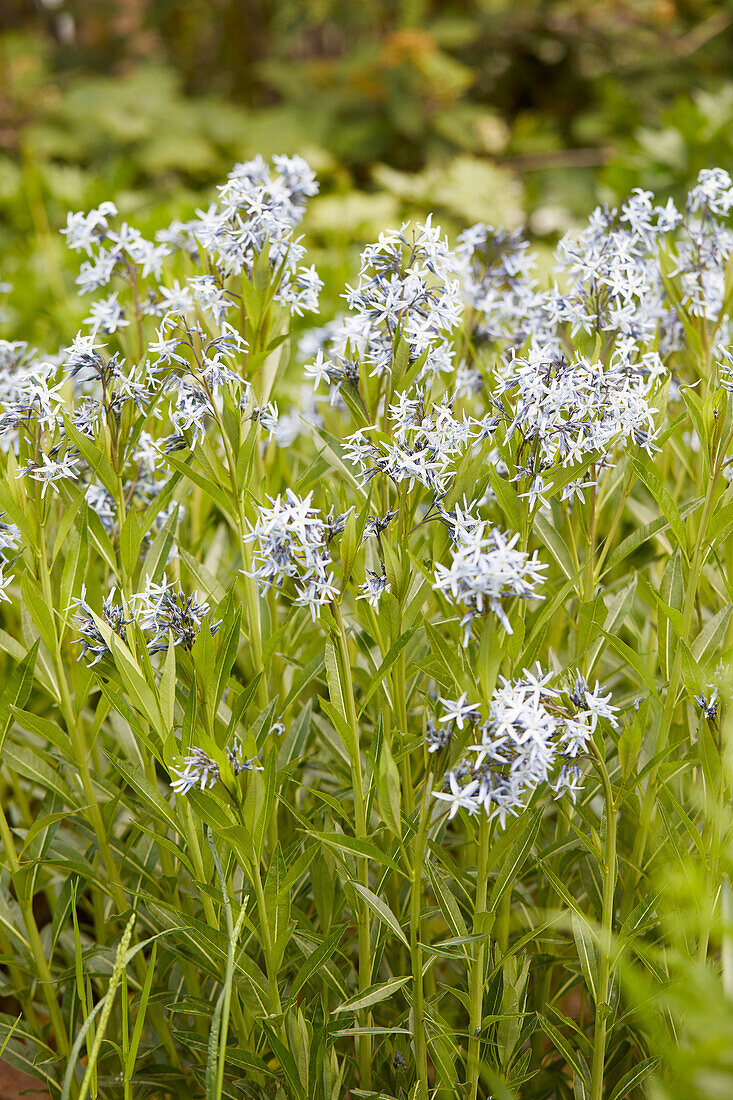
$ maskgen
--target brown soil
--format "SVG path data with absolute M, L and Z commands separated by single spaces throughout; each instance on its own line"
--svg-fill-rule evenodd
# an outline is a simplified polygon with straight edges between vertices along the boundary
M 0 1062 L 0 1100 L 49 1100 L 49 1093 L 45 1091 L 38 1081 L 4 1062 Z

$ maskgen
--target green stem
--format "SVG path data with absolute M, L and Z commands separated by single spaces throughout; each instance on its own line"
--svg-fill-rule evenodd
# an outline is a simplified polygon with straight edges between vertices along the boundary
M 700 939 L 698 945 L 698 959 L 702 964 L 707 960 L 710 936 L 715 918 L 715 912 L 722 890 L 722 881 L 720 861 L 721 820 L 724 794 L 722 784 L 716 792 L 705 784 L 705 814 L 707 827 L 703 829 L 703 841 L 706 848 L 708 879 L 709 886 L 705 893 L 701 920 Z M 712 813 L 712 830 L 709 826 Z
M 183 813 L 182 817 L 184 833 L 188 849 L 192 858 L 196 876 L 201 886 L 201 896 L 205 917 L 210 927 L 218 930 L 219 923 L 212 899 L 207 892 L 202 888 L 209 880 L 205 872 L 201 850 L 196 832 L 195 820 L 188 800 L 183 800 Z
M 408 725 L 406 701 L 406 679 L 405 656 L 404 649 L 396 659 L 393 671 L 393 682 L 396 717 L 402 736 L 406 736 L 408 729 Z M 410 761 L 409 756 L 403 755 L 401 761 L 401 774 L 405 811 L 409 816 L 414 810 L 415 804 Z
M 705 537 L 712 512 L 715 493 L 720 470 L 714 470 L 708 484 L 704 509 L 697 536 L 684 603 L 683 616 L 685 641 L 689 644 L 690 630 L 695 608 L 698 587 L 708 545 Z M 657 777 L 659 761 L 650 769 L 645 792 L 631 860 L 633 879 L 625 893 L 622 917 L 628 916 L 633 908 L 633 902 L 643 869 L 643 863 L 648 835 L 656 804 Z M 678 695 L 682 672 L 682 650 L 678 645 L 672 668 L 654 750 L 655 757 L 667 746 Z
M 251 576 L 253 561 L 251 546 L 245 539 L 246 519 L 244 511 L 243 496 L 237 481 L 237 466 L 232 448 L 223 422 L 217 410 L 212 396 L 211 403 L 217 422 L 225 451 L 233 501 L 236 509 L 235 524 L 239 540 L 244 570 L 245 603 L 249 628 L 249 639 L 252 650 L 252 657 L 255 673 L 262 671 L 262 677 L 258 686 L 258 695 L 260 703 L 263 707 L 269 702 L 263 657 L 262 632 L 259 599 L 259 591 L 256 580 Z M 254 445 L 256 449 L 259 441 L 255 440 Z M 257 433 L 257 427 L 253 426 L 252 430 Z
M 357 839 L 366 840 L 368 831 L 363 785 L 359 728 L 355 705 L 348 645 L 340 605 L 334 600 L 330 605 L 337 627 L 336 637 L 338 648 L 341 686 L 346 710 L 346 719 L 352 731 L 353 750 L 350 755 L 354 796 L 355 828 Z M 358 916 L 358 976 L 360 992 L 366 991 L 371 982 L 370 912 L 366 902 L 362 899 Z M 367 1090 L 371 1088 L 372 1076 L 372 1052 L 371 1035 L 362 1034 L 357 1037 L 360 1087 Z M 358 877 L 362 885 L 369 889 L 369 871 L 368 858 L 359 856 L 357 860 Z M 370 1014 L 367 1008 L 360 1013 L 360 1027 L 365 1028 L 369 1027 Z
M 58 704 L 66 725 L 91 821 L 111 886 L 112 895 L 119 911 L 124 912 L 128 907 L 115 860 L 109 841 L 89 769 L 88 751 L 80 721 L 75 714 L 64 666 L 56 621 L 52 614 L 53 630 L 53 648 L 52 657 L 58 692 Z M 45 551 L 45 533 L 42 528 L 40 533 L 41 547 L 38 556 L 40 580 L 44 597 L 49 608 L 54 608 L 50 573 Z
M 589 544 L 585 570 L 584 601 L 588 602 L 592 601 L 595 586 L 594 559 L 597 500 L 596 469 L 593 465 L 590 471 L 590 475 L 593 480 L 590 490 L 590 511 L 588 535 Z
M 633 482 L 633 470 L 622 491 L 621 499 L 606 536 L 603 540 L 595 567 L 595 577 L 600 578 L 602 574 L 602 568 L 608 553 L 613 543 L 613 539 L 622 517 Z
M 427 836 L 431 816 L 429 801 L 432 788 L 432 776 L 429 771 L 425 776 L 420 813 L 420 819 L 415 844 L 410 902 L 410 946 L 413 998 L 413 1037 L 417 1078 L 416 1100 L 427 1100 L 428 1089 L 427 1040 L 425 1026 L 424 1005 L 423 966 L 421 935 L 422 872 Z
M 478 1089 L 481 1059 L 480 1054 L 485 966 L 487 947 L 487 937 L 483 937 L 476 944 L 470 979 L 469 1037 L 467 1067 L 468 1100 L 476 1100 Z M 488 861 L 491 825 L 487 817 L 482 814 L 479 826 L 478 858 L 477 879 L 474 911 L 473 934 L 481 934 L 484 930 L 487 896 L 488 874 Z
M 513 877 L 508 884 L 499 902 L 496 918 L 496 941 L 499 949 L 502 955 L 507 954 L 509 943 L 509 931 L 510 923 L 512 894 L 515 881 Z
M 269 988 L 272 1014 L 278 1016 L 282 1014 L 282 1009 L 277 978 L 277 973 L 273 966 L 272 951 L 273 946 L 270 931 L 270 927 L 259 862 L 253 860 L 251 865 L 247 868 L 254 887 L 264 955 Z
M 54 991 L 55 987 L 43 949 L 38 928 L 33 911 L 32 899 L 19 898 L 19 904 L 28 937 L 28 942 L 49 1014 L 59 1054 L 65 1058 L 69 1051 L 69 1043 L 65 1025 Z M 11 832 L 3 808 L 0 804 L 0 833 L 12 879 L 21 870 Z
M 591 741 L 591 751 L 595 765 L 601 777 L 603 787 L 606 815 L 606 847 L 603 870 L 603 894 L 601 928 L 598 945 L 598 982 L 596 994 L 594 1033 L 590 1100 L 602 1100 L 608 1025 L 610 986 L 610 963 L 612 943 L 615 889 L 617 874 L 617 860 L 616 845 L 617 835 L 616 808 L 608 772 L 596 746 Z
M 228 946 L 226 971 L 223 989 L 220 996 L 222 1008 L 219 1024 L 219 1040 L 215 1090 L 214 1094 L 215 1100 L 222 1100 L 230 1011 L 232 1000 L 232 983 L 235 961 L 235 952 L 241 929 L 245 916 L 245 908 L 243 904 L 235 926 L 233 920 L 231 905 L 229 900 L 226 880 L 214 841 L 211 828 L 207 826 L 206 834 L 221 888 L 226 920 Z M 207 1080 L 207 1094 L 211 1083 Z

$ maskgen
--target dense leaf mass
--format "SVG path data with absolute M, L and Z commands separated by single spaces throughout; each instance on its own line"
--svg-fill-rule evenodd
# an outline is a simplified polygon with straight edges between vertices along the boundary
M 731 1065 L 699 1040 L 705 1005 L 714 999 L 721 1029 L 731 1024 L 729 675 L 733 529 L 732 180 L 724 169 L 704 170 L 681 207 L 641 189 L 559 241 L 553 278 L 541 282 L 522 234 L 478 223 L 451 242 L 432 219 L 383 230 L 342 292 L 343 311 L 317 320 L 322 282 L 299 227 L 318 180 L 300 156 L 237 164 L 211 205 L 147 238 L 110 203 L 69 215 L 63 237 L 77 257 L 87 319 L 42 353 L 22 341 L 0 340 L 0 521 L 2 840 L 0 939 L 6 1054 L 65 1097 L 189 1096 L 332 1100 L 347 1096 L 619 1100 L 636 1097 L 708 1097 L 731 1092 Z

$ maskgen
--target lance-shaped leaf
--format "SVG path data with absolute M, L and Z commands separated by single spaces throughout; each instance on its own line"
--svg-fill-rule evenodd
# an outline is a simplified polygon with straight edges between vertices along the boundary
M 396 978 L 383 983 L 377 983 L 358 993 L 344 1002 L 333 1010 L 334 1014 L 342 1012 L 357 1012 L 363 1009 L 368 1008 L 390 997 L 398 990 L 413 979 L 409 975 L 404 977 Z

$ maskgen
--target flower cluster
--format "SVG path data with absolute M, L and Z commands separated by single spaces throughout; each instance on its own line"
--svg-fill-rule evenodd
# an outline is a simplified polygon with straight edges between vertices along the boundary
M 183 766 L 179 768 L 174 766 L 170 769 L 177 778 L 170 783 L 171 787 L 177 794 L 186 795 L 190 790 L 197 788 L 202 791 L 213 788 L 221 779 L 221 767 L 209 754 L 199 747 L 192 747 L 182 761 Z M 235 737 L 232 744 L 226 751 L 226 756 L 234 776 L 237 777 L 248 771 L 263 771 L 262 767 L 256 764 L 256 758 L 246 759 L 243 754 L 240 741 Z
M 516 597 L 527 600 L 540 600 L 544 598 L 536 589 L 544 580 L 543 573 L 547 566 L 539 561 L 536 552 L 531 555 L 515 547 L 520 534 L 510 535 L 496 528 L 491 528 L 484 520 L 475 520 L 469 511 L 463 512 L 456 507 L 452 532 L 451 565 L 435 564 L 435 588 L 452 601 L 463 605 L 466 611 L 461 624 L 464 629 L 464 646 L 468 645 L 474 618 L 490 611 L 496 615 L 508 633 L 512 633 L 512 628 L 503 606 L 503 601 Z
M 558 245 L 557 256 L 567 288 L 561 292 L 556 288 L 546 295 L 545 311 L 548 325 L 566 324 L 572 333 L 614 333 L 644 342 L 652 340 L 659 326 L 665 330 L 669 341 L 676 343 L 678 338 L 678 320 L 666 297 L 659 261 L 659 248 L 662 237 L 679 225 L 679 214 L 672 203 L 664 207 L 654 206 L 651 193 L 636 191 L 621 208 L 596 208 L 586 229 L 579 233 L 568 233 Z
M 203 248 L 222 277 L 244 274 L 251 279 L 258 256 L 266 254 L 269 269 L 280 272 L 281 279 L 275 298 L 294 314 L 317 310 L 319 292 L 323 285 L 314 268 L 300 265 L 306 251 L 292 233 L 303 215 L 308 198 L 316 194 L 319 189 L 313 172 L 301 157 L 274 156 L 272 171 L 261 156 L 237 165 L 220 188 L 219 202 L 198 213 L 197 219 L 172 228 L 167 238 L 193 254 L 198 244 Z
M 74 624 L 79 634 L 73 643 L 81 646 L 79 660 L 91 654 L 93 658 L 89 665 L 96 665 L 110 652 L 108 644 L 99 626 L 96 616 L 86 598 L 86 585 L 82 584 L 80 596 L 73 598 L 67 611 L 74 609 Z M 100 619 L 125 643 L 127 639 L 126 628 L 132 622 L 132 618 L 126 618 L 123 606 L 114 602 L 115 589 L 112 589 L 108 596 L 103 599 Z
M 177 587 L 163 575 L 161 583 L 157 584 L 149 579 L 144 590 L 133 595 L 131 599 L 140 628 L 153 636 L 148 643 L 148 651 L 152 653 L 167 649 L 169 633 L 174 643 L 190 651 L 198 635 L 203 621 L 209 610 L 208 602 L 199 602 L 197 594 L 185 596 L 179 581 Z M 220 624 L 211 622 L 209 628 L 214 635 Z
M 127 641 L 126 628 L 134 621 L 147 638 L 147 650 L 151 654 L 166 650 L 171 635 L 174 644 L 190 650 L 198 635 L 203 621 L 209 610 L 208 602 L 200 603 L 195 592 L 191 597 L 184 594 L 179 583 L 177 587 L 164 576 L 159 584 L 148 579 L 144 591 L 132 595 L 130 617 L 125 617 L 124 606 L 114 603 L 115 589 L 104 598 L 100 617 L 123 642 Z M 75 608 L 74 622 L 79 635 L 75 642 L 81 645 L 80 659 L 90 653 L 95 658 L 90 664 L 95 665 L 110 651 L 94 612 L 86 598 L 86 586 L 82 585 L 80 597 L 73 599 L 68 610 Z M 211 623 L 209 629 L 213 635 L 221 624 Z
M 468 721 L 480 735 L 462 760 L 447 773 L 445 790 L 433 792 L 436 798 L 448 804 L 451 818 L 462 808 L 473 814 L 482 809 L 490 820 L 497 817 L 503 827 L 508 816 L 520 813 L 539 784 L 547 783 L 556 795 L 568 793 L 574 802 L 583 775 L 577 760 L 584 755 L 601 718 L 617 726 L 617 708 L 610 703 L 611 693 L 603 695 L 598 682 L 592 691 L 579 672 L 570 692 L 563 692 L 553 684 L 555 673 L 543 672 L 538 663 L 535 671 L 527 670 L 518 680 L 510 681 L 503 677 L 492 695 L 487 720 L 480 724 L 477 705 L 467 703 L 465 695 L 453 704 L 444 700 L 445 713 L 440 720 L 446 730 L 459 729 Z M 428 739 L 430 752 L 446 746 L 450 734 L 442 734 L 440 746 L 433 731 Z
M 651 453 L 655 433 L 654 410 L 649 404 L 650 389 L 663 370 L 656 354 L 646 355 L 639 367 L 617 352 L 608 366 L 577 356 L 571 361 L 556 355 L 546 346 L 529 349 L 527 356 L 511 358 L 493 394 L 495 406 L 506 425 L 506 439 L 518 433 L 521 440 L 518 450 L 518 477 L 526 476 L 530 501 L 542 501 L 548 489 L 546 478 L 549 472 L 582 464 L 591 458 L 608 466 L 613 448 L 625 442 L 640 445 Z M 562 487 L 562 500 L 580 495 L 587 482 L 581 476 Z
M 220 769 L 218 764 L 200 748 L 194 746 L 183 761 L 183 768 L 172 767 L 172 772 L 178 777 L 171 783 L 171 787 L 176 793 L 184 795 L 197 786 L 200 791 L 213 788 L 220 779 Z
M 344 450 L 348 459 L 359 468 L 362 482 L 367 483 L 380 472 L 385 474 L 395 483 L 406 481 L 408 490 L 412 490 L 416 482 L 428 488 L 434 496 L 441 497 L 446 493 L 454 476 L 456 457 L 462 455 L 477 435 L 475 427 L 465 416 L 459 419 L 452 414 L 452 400 L 448 397 L 440 403 L 426 404 L 425 393 L 418 389 L 413 398 L 401 393 L 388 410 L 394 433 L 390 440 L 378 437 L 374 441 L 368 433 L 371 429 L 360 429 L 347 439 Z
M 138 230 L 124 223 L 114 229 L 112 222 L 118 214 L 115 204 L 109 201 L 86 213 L 69 213 L 64 233 L 68 247 L 76 251 L 83 251 L 91 259 L 83 262 L 77 282 L 81 292 L 93 291 L 108 284 L 115 273 L 122 272 L 137 279 L 137 268 L 142 279 L 151 274 L 158 278 L 161 273 L 163 260 L 171 250 L 165 242 L 155 244 L 145 239 Z M 92 313 L 92 325 L 110 333 L 116 331 L 125 320 L 114 296 L 98 306 Z
M 603 335 L 621 345 L 627 340 L 648 348 L 657 337 L 663 355 L 678 349 L 684 340 L 684 323 L 668 293 L 667 277 L 680 277 L 682 306 L 689 314 L 717 320 L 725 296 L 725 268 L 733 243 L 733 236 L 724 222 L 731 210 L 732 180 L 723 169 L 703 170 L 680 211 L 671 199 L 659 205 L 651 192 L 638 189 L 619 207 L 597 207 L 584 230 L 568 232 L 560 242 L 555 255 L 562 285 L 540 292 L 531 277 L 532 261 L 521 235 L 476 224 L 460 236 L 457 251 L 462 263 L 462 280 L 472 312 L 472 327 L 476 340 L 518 349 L 528 337 L 534 346 L 548 345 L 556 357 L 565 349 L 564 331 Z M 730 321 L 725 317 L 715 339 L 720 346 L 730 341 Z
M 315 361 L 305 367 L 306 375 L 314 380 L 316 386 L 323 382 L 330 384 L 332 401 L 346 382 L 358 390 L 368 375 L 382 378 L 391 374 L 398 340 L 405 343 L 407 366 L 420 361 L 417 381 L 454 369 L 453 350 L 446 337 L 459 323 L 463 308 L 458 259 L 430 219 L 412 228 L 407 223 L 396 233 L 382 233 L 377 243 L 369 246 L 362 252 L 359 276 L 355 286 L 346 286 L 345 298 L 352 313 L 324 329 L 321 336 L 328 345 L 328 351 L 319 348 Z
M 255 554 L 258 563 L 251 575 L 256 579 L 262 591 L 267 592 L 272 586 L 281 587 L 285 579 L 293 579 L 297 594 L 294 603 L 308 607 L 314 620 L 319 617 L 321 607 L 331 601 L 338 593 L 330 567 L 329 538 L 345 522 L 345 516 L 329 523 L 311 504 L 313 493 L 302 499 L 288 489 L 284 497 L 270 498 L 270 507 L 260 507 L 256 523 L 245 536 L 245 540 L 258 543 Z
M 367 570 L 367 580 L 359 587 L 357 599 L 368 599 L 371 606 L 376 608 L 383 593 L 390 591 L 390 584 L 383 567 L 381 573 L 376 572 L 371 570 Z
M 520 347 L 531 333 L 536 333 L 544 323 L 542 309 L 544 299 L 531 275 L 536 262 L 529 251 L 529 244 L 518 230 L 509 231 L 478 223 L 459 235 L 456 252 L 462 266 L 460 272 L 464 295 L 470 308 L 473 335 L 480 342 L 489 342 L 497 346 Z

